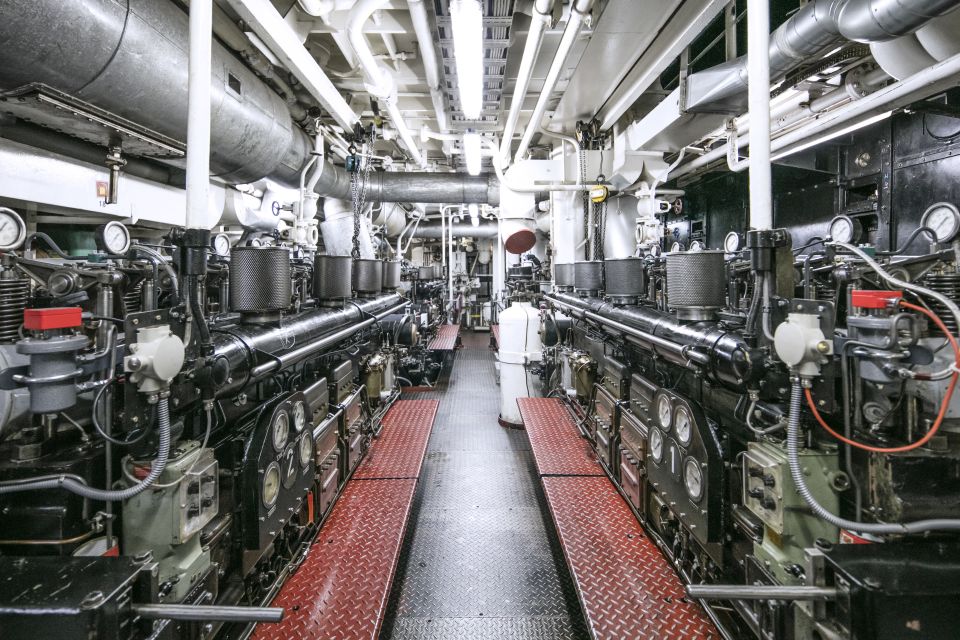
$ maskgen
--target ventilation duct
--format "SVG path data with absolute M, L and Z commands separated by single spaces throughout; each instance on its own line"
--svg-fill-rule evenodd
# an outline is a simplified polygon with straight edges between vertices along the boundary
M 483 238 L 496 238 L 498 231 L 498 225 L 495 223 L 484 223 L 475 227 L 471 224 L 453 223 L 452 230 L 452 236 L 456 238 L 462 237 Z M 448 235 L 451 231 L 449 228 L 436 223 L 418 225 L 409 236 L 416 238 L 427 239 L 442 239 L 445 231 Z

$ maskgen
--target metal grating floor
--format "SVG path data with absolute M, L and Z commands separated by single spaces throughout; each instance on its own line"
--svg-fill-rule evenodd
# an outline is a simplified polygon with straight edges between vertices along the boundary
M 454 350 L 457 346 L 460 335 L 460 325 L 442 325 L 437 330 L 437 335 L 428 345 L 428 350 L 440 350 L 449 351 Z
M 382 637 L 397 639 L 428 638 L 477 638 L 558 639 L 587 637 L 577 598 L 534 469 L 531 451 L 525 433 L 498 425 L 499 396 L 494 377 L 494 361 L 487 334 L 465 333 L 446 388 L 408 397 L 440 397 L 440 406 L 420 477 L 404 549 L 401 554 Z
M 558 475 L 569 476 L 603 476 L 604 472 L 597 459 L 589 442 L 580 436 L 571 422 L 571 416 L 561 402 L 553 398 L 518 398 L 517 402 L 532 449 L 540 476 Z

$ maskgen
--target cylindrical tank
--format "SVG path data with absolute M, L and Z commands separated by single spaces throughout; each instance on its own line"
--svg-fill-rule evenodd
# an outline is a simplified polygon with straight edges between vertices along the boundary
M 401 263 L 397 260 L 384 260 L 382 264 L 382 287 L 384 291 L 391 291 L 400 287 L 401 281 Z
M 433 275 L 434 271 L 432 266 L 422 266 L 418 268 L 418 280 L 424 281 L 433 279 Z
M 319 255 L 315 258 L 314 269 L 314 294 L 321 302 L 328 301 L 338 302 L 352 297 L 352 271 L 353 261 L 350 256 L 341 256 Z
M 433 272 L 432 277 L 435 279 L 441 279 L 445 276 L 443 272 L 444 268 L 443 265 L 439 263 L 435 263 L 432 268 Z
M 291 304 L 292 286 L 290 255 L 288 248 L 277 246 L 234 247 L 231 252 L 231 261 L 229 274 L 230 306 L 232 311 L 244 313 L 265 313 L 286 310 Z
M 603 263 L 599 261 L 578 261 L 574 263 L 574 287 L 575 291 L 582 295 L 591 296 L 596 296 L 603 288 Z
M 634 304 L 638 298 L 644 294 L 644 265 L 642 259 L 634 257 L 608 259 L 604 261 L 604 274 L 605 294 L 611 301 L 626 304 Z
M 678 319 L 698 321 L 712 319 L 716 311 L 724 306 L 726 289 L 723 251 L 697 251 L 695 252 L 679 252 L 667 254 L 666 258 L 668 306 L 676 309 Z
M 574 263 L 558 263 L 554 265 L 554 282 L 556 287 L 564 289 L 572 288 L 574 284 Z
M 382 288 L 383 267 L 381 260 L 371 259 L 358 259 L 354 261 L 353 270 L 353 289 L 360 295 L 371 295 L 379 293 Z
M 527 370 L 527 363 L 540 361 L 542 357 L 542 347 L 539 333 L 540 323 L 539 310 L 534 308 L 529 301 L 512 302 L 510 307 L 499 314 L 499 343 L 498 358 L 500 374 L 500 422 L 505 426 L 522 426 L 522 421 L 517 404 L 517 397 L 532 397 L 537 395 L 536 376 Z

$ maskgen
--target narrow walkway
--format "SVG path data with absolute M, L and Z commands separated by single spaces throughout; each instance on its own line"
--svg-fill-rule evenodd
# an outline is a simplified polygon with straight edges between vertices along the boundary
M 494 359 L 487 334 L 463 332 L 463 350 L 458 352 L 446 389 L 412 397 L 440 399 L 440 405 L 417 490 L 382 637 L 397 639 L 420 638 L 587 638 L 580 607 L 545 505 L 526 435 L 521 431 L 505 429 L 498 424 L 499 396 L 494 376 Z

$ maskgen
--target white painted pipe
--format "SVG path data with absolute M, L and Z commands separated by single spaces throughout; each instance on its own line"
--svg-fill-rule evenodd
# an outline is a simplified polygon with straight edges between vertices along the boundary
M 332 83 L 313 57 L 303 45 L 298 35 L 276 10 L 269 0 L 227 0 L 239 15 L 267 45 L 287 69 L 291 71 L 312 96 L 318 100 L 340 126 L 349 131 L 359 119 L 357 115 Z
M 418 44 L 427 82 L 429 88 L 437 122 L 437 128 L 441 131 L 446 131 L 449 127 L 441 86 L 438 61 L 435 52 L 433 32 L 429 25 L 426 8 L 423 0 L 407 0 L 414 30 Z
M 363 30 L 365 24 L 372 14 L 386 4 L 390 0 L 359 0 L 350 13 L 347 27 L 348 37 L 366 80 L 368 91 L 386 103 L 388 114 L 402 142 L 416 163 L 422 167 L 425 163 L 424 157 L 416 144 L 397 105 L 396 84 L 392 75 L 386 67 L 378 63 L 371 50 Z
M 189 15 L 188 105 L 188 114 L 186 168 L 186 207 L 185 226 L 191 229 L 208 228 L 207 219 L 209 215 L 211 107 L 210 101 L 212 66 L 212 38 L 213 0 L 209 2 L 198 1 L 191 4 Z
M 580 28 L 592 4 L 592 0 L 574 0 L 558 49 L 545 79 L 543 87 L 533 112 L 522 137 L 519 147 L 514 157 L 514 162 L 519 162 L 526 153 L 533 136 L 538 130 L 547 106 L 570 51 L 578 36 Z M 509 140 L 504 135 L 504 141 Z M 494 162 L 495 167 L 500 163 Z
M 748 27 L 748 66 L 749 80 L 748 103 L 751 125 L 749 135 L 751 161 L 749 169 L 750 215 L 750 227 L 762 230 L 771 229 L 773 224 L 772 193 L 770 101 L 769 16 L 769 0 L 749 0 L 747 9 Z
M 500 158 L 494 158 L 495 162 L 509 163 L 512 141 L 529 86 L 534 65 L 538 56 L 546 28 L 549 23 L 552 0 L 536 0 L 533 7 L 530 25 L 517 75 L 501 143 Z

